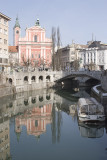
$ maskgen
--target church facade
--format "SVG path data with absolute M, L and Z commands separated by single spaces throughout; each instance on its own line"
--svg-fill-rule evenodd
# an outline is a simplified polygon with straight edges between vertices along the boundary
M 19 51 L 19 55 L 18 60 L 19 58 L 19 62 L 21 65 L 25 65 L 27 64 L 31 65 L 35 67 L 41 67 L 39 66 L 45 67 L 49 67 L 51 65 L 52 57 L 52 40 L 48 38 L 46 38 L 46 33 L 45 29 L 40 26 L 40 23 L 38 18 L 34 26 L 30 27 L 31 28 L 26 28 L 25 38 L 20 36 L 21 29 L 19 23 L 18 18 L 16 18 L 16 22 L 14 28 L 14 45 L 17 46 L 18 46 Z

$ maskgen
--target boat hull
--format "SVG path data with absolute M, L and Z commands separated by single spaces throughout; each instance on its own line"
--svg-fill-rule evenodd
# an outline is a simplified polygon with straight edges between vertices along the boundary
M 78 116 L 79 120 L 79 121 L 86 122 L 101 122 L 105 121 L 105 116 L 97 115 L 89 115 L 91 116 L 87 116 L 81 117 L 83 116 Z

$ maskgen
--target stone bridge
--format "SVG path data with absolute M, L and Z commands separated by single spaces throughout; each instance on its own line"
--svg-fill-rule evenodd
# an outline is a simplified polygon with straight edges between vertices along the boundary
M 88 77 L 88 79 L 91 78 L 96 79 L 100 81 L 101 80 L 101 76 L 102 72 L 100 71 L 69 71 L 71 72 L 67 71 L 69 72 L 63 72 L 62 77 L 62 78 L 57 80 L 57 81 L 61 81 L 65 79 L 76 77 Z
M 72 79 L 75 79 L 82 83 L 84 83 L 90 79 L 93 79 L 99 81 L 101 80 L 101 72 L 99 71 L 64 71 L 53 71 L 49 70 L 51 71 L 44 71 L 24 72 L 22 71 L 18 72 L 14 71 L 8 74 L 3 75 L 3 83 L 11 87 L 12 86 L 14 87 L 13 92 L 14 93 L 16 93 L 26 91 L 38 89 L 47 88 L 53 87 L 56 83 L 61 83 L 65 81 L 69 81 L 69 84 L 71 84 Z
M 64 72 L 63 72 L 62 76 L 63 77 L 55 81 L 58 83 L 62 83 L 63 84 L 68 83 L 69 87 L 71 85 L 71 81 L 73 80 L 77 80 L 79 82 L 79 86 L 85 86 L 89 84 L 90 82 L 90 84 L 93 83 L 100 83 L 102 76 L 102 72 L 100 71 L 71 71 L 69 72 L 70 71 Z
M 4 82 L 9 84 L 11 87 L 11 85 L 15 87 L 15 92 L 20 92 L 32 90 L 38 89 L 49 88 L 54 86 L 55 85 L 55 81 L 61 78 L 62 78 L 62 71 L 44 71 L 24 72 L 22 71 L 18 72 L 14 71 L 8 74 L 4 75 Z

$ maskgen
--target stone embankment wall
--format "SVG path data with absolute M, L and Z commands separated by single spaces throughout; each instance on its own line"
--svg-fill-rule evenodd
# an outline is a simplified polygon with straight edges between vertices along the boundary
M 14 71 L 13 73 L 6 75 L 1 75 L 0 84 L 0 97 L 9 95 L 21 92 L 24 92 L 34 90 L 49 88 L 53 87 L 55 84 L 54 80 L 61 78 L 62 76 L 62 72 L 51 71 L 45 72 L 47 71 L 38 72 L 40 71 L 32 72 L 16 72 Z
M 103 72 L 101 76 L 101 86 L 103 90 L 107 91 L 107 70 L 103 71 Z
M 0 86 L 0 97 L 6 96 L 16 93 L 16 90 L 14 86 L 7 86 L 4 85 Z

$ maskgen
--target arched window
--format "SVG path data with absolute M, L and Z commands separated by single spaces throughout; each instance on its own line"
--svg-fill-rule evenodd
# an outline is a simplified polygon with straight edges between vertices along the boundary
M 39 81 L 43 81 L 43 76 L 39 76 Z
M 12 84 L 12 80 L 13 79 L 9 78 L 9 83 Z
M 42 102 L 43 100 L 43 96 L 39 96 L 39 101 Z
M 33 104 L 36 103 L 36 98 L 32 98 L 32 100 L 31 100 Z
M 46 78 L 46 81 L 49 82 L 50 81 L 50 77 L 49 74 Z
M 37 35 L 34 36 L 34 41 L 37 42 Z
M 28 76 L 25 76 L 24 78 L 24 82 L 25 80 L 27 83 L 28 79 Z
M 29 103 L 28 104 L 28 99 L 26 99 L 25 98 L 24 103 L 26 107 Z
M 46 99 L 49 100 L 50 100 L 50 95 L 46 95 Z
M 35 76 L 32 76 L 31 80 L 33 81 L 37 80 L 35 78 Z

